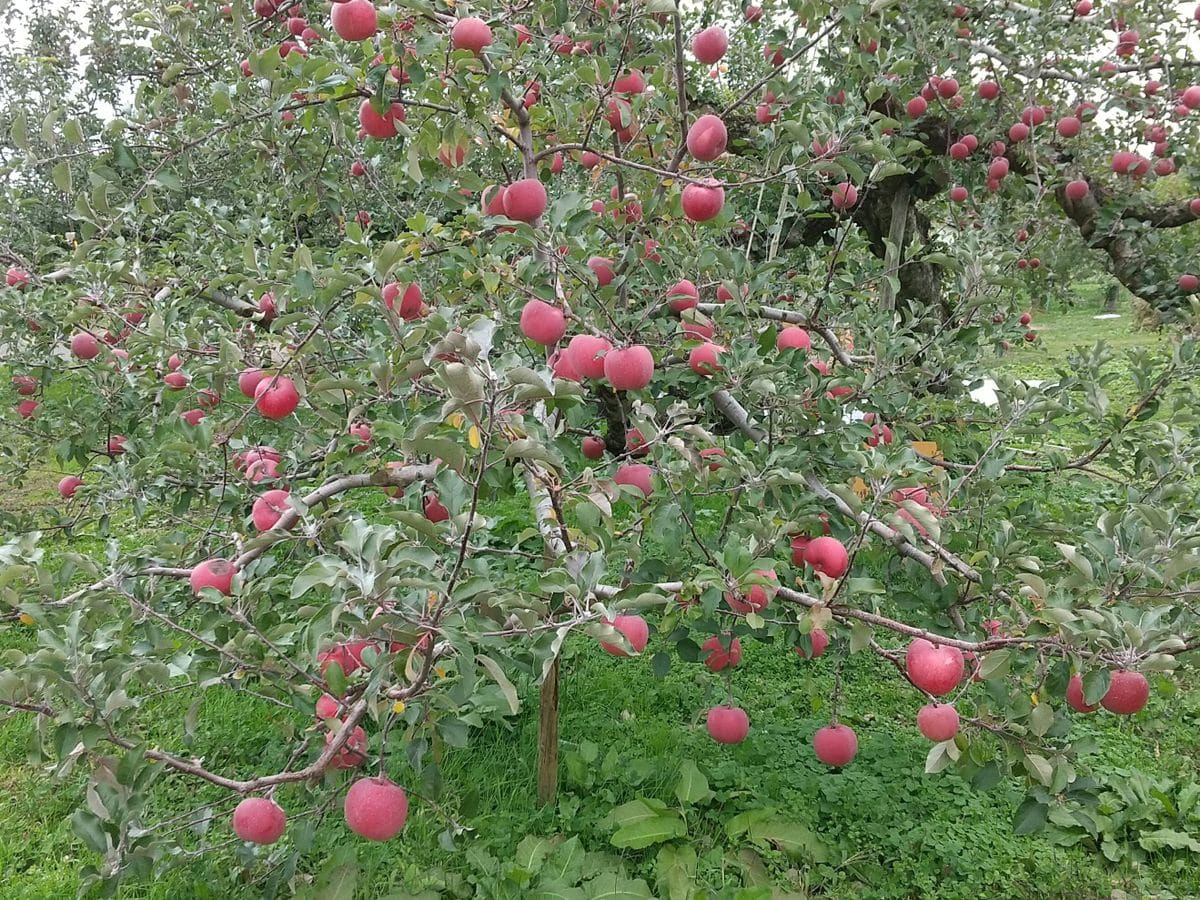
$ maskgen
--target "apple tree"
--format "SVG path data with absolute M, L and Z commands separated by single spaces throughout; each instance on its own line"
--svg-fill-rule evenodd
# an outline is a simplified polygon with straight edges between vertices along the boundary
M 1014 777 L 1028 785 L 1024 822 L 1042 822 L 1077 782 L 1071 720 L 1086 713 L 1134 715 L 1200 644 L 1195 606 L 1197 550 L 1195 270 L 1181 236 L 1200 213 L 1186 166 L 1196 147 L 1195 21 L 1157 3 L 877 3 L 676 6 L 671 0 L 466 4 L 191 0 L 32 13 L 0 53 L 5 119 L 0 347 L 7 372 L 2 471 L 18 493 L 54 472 L 58 496 L 5 510 L 0 587 L 12 629 L 35 629 L 36 643 L 4 654 L 0 704 L 39 720 L 37 752 L 60 773 L 88 766 L 90 791 L 73 824 L 104 861 L 88 877 L 112 880 L 173 862 L 186 839 L 153 818 L 153 794 L 169 779 L 190 779 L 218 791 L 197 810 L 256 845 L 282 840 L 295 819 L 336 800 L 352 833 L 373 841 L 396 837 L 444 748 L 462 747 L 476 728 L 536 700 L 540 729 L 538 797 L 551 803 L 557 778 L 559 656 L 566 641 L 597 641 L 608 653 L 635 658 L 657 632 L 653 667 L 707 664 L 729 696 L 704 717 L 714 742 L 754 741 L 754 725 L 736 700 L 743 643 L 761 641 L 790 656 L 883 657 L 925 704 L 912 725 L 931 741 L 928 772 L 952 768 L 981 786 Z M 1014 291 L 1035 290 L 1066 241 L 1146 302 L 1172 331 L 1168 349 L 1124 362 L 1137 396 L 1113 403 L 1113 351 L 1095 346 L 1041 385 L 1002 379 L 990 414 L 966 414 L 967 393 L 1010 345 L 1038 338 Z M 168 732 L 156 716 L 162 696 L 237 691 L 279 708 L 278 754 L 250 762 L 196 740 L 194 711 Z M 830 767 L 852 765 L 859 739 L 835 696 L 812 749 Z M 1090 499 L 1066 510 L 1039 487 L 1065 481 Z M 520 527 L 501 522 L 495 504 L 520 499 Z

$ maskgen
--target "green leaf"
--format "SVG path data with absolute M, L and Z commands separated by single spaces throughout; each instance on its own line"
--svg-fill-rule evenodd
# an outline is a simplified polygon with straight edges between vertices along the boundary
M 631 879 L 621 873 L 609 871 L 602 873 L 584 885 L 585 895 L 589 900 L 649 900 L 653 896 L 647 884 L 642 879 Z
M 660 848 L 656 857 L 655 872 L 658 885 L 670 900 L 688 900 L 695 881 L 697 858 L 695 850 L 688 843 L 679 845 L 667 845 Z
M 873 632 L 870 626 L 859 620 L 854 620 L 851 624 L 850 652 L 855 653 L 859 652 L 869 646 L 873 636 Z
M 19 112 L 14 116 L 10 130 L 10 137 L 14 145 L 20 149 L 25 151 L 29 150 L 28 120 L 25 112 Z
M 51 171 L 51 177 L 56 187 L 64 193 L 71 193 L 72 189 L 72 174 L 69 164 L 65 161 L 61 161 L 55 165 Z
M 1089 560 L 1081 554 L 1075 546 L 1065 544 L 1059 542 L 1055 542 L 1055 546 L 1067 561 L 1081 574 L 1089 581 L 1094 580 L 1094 573 L 1093 568 Z
M 531 875 L 535 876 L 540 872 L 542 865 L 552 849 L 550 838 L 528 835 L 517 846 L 515 854 L 515 862 Z
M 355 900 L 358 867 L 355 847 L 343 845 L 335 851 L 318 875 L 314 896 L 320 900 Z
M 551 881 L 566 884 L 574 884 L 579 881 L 583 873 L 585 853 L 578 836 L 573 836 L 555 847 L 542 868 L 542 882 Z
M 1110 675 L 1107 669 L 1097 669 L 1083 675 L 1082 679 L 1083 697 L 1086 704 L 1091 705 L 1097 705 L 1107 692 L 1110 684 Z
M 497 662 L 487 655 L 481 654 L 476 657 L 478 663 L 485 668 L 496 682 L 508 703 L 511 714 L 516 715 L 519 710 L 519 702 L 516 690 L 512 683 Z
M 80 124 L 77 119 L 71 118 L 64 123 L 63 133 L 66 140 L 72 145 L 78 145 L 82 143 L 84 139 L 84 135 Z
M 1046 734 L 1053 722 L 1055 717 L 1053 709 L 1048 703 L 1043 702 L 1034 707 L 1030 715 L 1030 729 L 1034 735 L 1041 737 Z
M 1162 828 L 1138 835 L 1138 845 L 1148 851 L 1154 851 L 1166 848 L 1177 850 L 1189 850 L 1200 854 L 1200 841 L 1190 835 L 1167 828 Z
M 705 775 L 699 771 L 695 763 L 691 760 L 685 760 L 682 764 L 680 770 L 680 777 L 674 789 L 675 795 L 681 804 L 688 805 L 703 803 L 715 796 L 710 789 Z
M 171 172 L 164 171 L 160 171 L 153 178 L 154 183 L 169 190 L 178 192 L 183 190 L 183 184 L 180 178 Z
M 1053 777 L 1053 766 L 1046 758 L 1038 754 L 1031 753 L 1027 753 L 1024 758 L 1024 765 L 1028 772 L 1032 776 L 1044 785 L 1049 785 Z
M 953 741 L 944 741 L 936 744 L 931 748 L 927 755 L 925 766 L 925 770 L 926 774 L 935 774 L 942 771 L 950 765 L 953 761 L 948 751 L 947 745 Z
M 1013 830 L 1016 835 L 1026 835 L 1035 833 L 1045 826 L 1048 813 L 1048 807 L 1032 797 L 1027 797 L 1020 805 L 1015 813 Z
M 624 805 L 613 812 L 612 817 L 621 824 L 610 840 L 617 848 L 641 849 L 686 835 L 686 827 L 682 819 L 676 812 L 650 805 L 655 802 L 640 798 Z
M 794 858 L 814 863 L 825 862 L 829 856 L 828 849 L 820 839 L 809 829 L 799 824 L 774 817 L 770 817 L 751 825 L 748 834 L 751 841 L 768 844 Z
M 424 437 L 404 442 L 407 449 L 415 455 L 427 456 L 431 458 L 439 458 L 449 467 L 456 470 L 462 468 L 466 459 L 465 451 L 461 445 L 454 441 L 443 437 Z

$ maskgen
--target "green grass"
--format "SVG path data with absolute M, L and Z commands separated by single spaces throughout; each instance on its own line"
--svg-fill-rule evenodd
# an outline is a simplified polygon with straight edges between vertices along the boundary
M 403 837 L 381 846 L 348 838 L 338 807 L 294 820 L 285 841 L 303 845 L 298 869 L 274 891 L 284 897 L 320 885 L 324 868 L 353 852 L 359 868 L 357 897 L 494 895 L 481 873 L 485 859 L 511 860 L 525 835 L 576 835 L 585 847 L 654 885 L 654 850 L 617 852 L 608 844 L 613 828 L 604 819 L 612 809 L 640 795 L 677 805 L 672 791 L 682 762 L 694 759 L 715 794 L 709 803 L 687 812 L 687 831 L 698 855 L 694 887 L 714 897 L 736 897 L 736 885 L 763 877 L 783 896 L 881 897 L 1110 897 L 1118 889 L 1133 894 L 1200 896 L 1200 874 L 1192 857 L 1160 852 L 1143 866 L 1113 865 L 1088 845 L 1056 847 L 1043 836 L 1014 837 L 1010 823 L 1021 793 L 1015 781 L 976 792 L 954 774 L 923 775 L 927 744 L 912 727 L 919 703 L 912 692 L 869 653 L 848 657 L 841 673 L 843 718 L 860 734 L 860 753 L 853 765 L 833 774 L 817 763 L 808 746 L 815 729 L 829 720 L 828 698 L 834 693 L 836 655 L 809 662 L 779 648 L 746 643 L 746 656 L 732 683 L 735 697 L 751 715 L 752 739 L 731 749 L 714 745 L 703 731 L 702 710 L 724 699 L 724 682 L 700 666 L 675 661 L 663 679 L 651 674 L 651 653 L 624 661 L 602 653 L 588 640 L 569 641 L 563 661 L 560 801 L 548 810 L 535 805 L 536 692 L 523 684 L 520 716 L 475 732 L 469 749 L 446 751 L 438 767 L 442 805 L 473 831 L 460 842 L 472 852 L 449 852 L 439 844 L 446 823 L 428 804 L 416 800 Z M 71 832 L 70 815 L 83 798 L 84 771 L 56 780 L 26 759 L 35 731 L 31 718 L 19 716 L 0 721 L 0 896 L 57 899 L 76 893 L 80 866 L 99 863 Z M 1148 710 L 1131 721 L 1096 715 L 1076 726 L 1098 746 L 1080 765 L 1113 779 L 1130 767 L 1165 776 L 1194 778 L 1196 747 L 1200 746 L 1200 692 L 1183 677 L 1176 695 L 1156 693 Z M 216 768 L 242 774 L 279 766 L 309 718 L 218 687 L 204 692 L 194 749 Z M 250 858 L 230 847 L 186 861 L 164 879 L 124 884 L 122 898 L 256 897 L 278 873 L 281 855 Z M 1039 342 L 1018 347 L 1001 365 L 1020 377 L 1040 377 L 1064 363 L 1072 347 L 1102 339 L 1119 348 L 1154 346 L 1165 338 L 1131 330 L 1132 318 L 1095 321 L 1095 307 L 1038 314 Z M 766 804 L 788 820 L 807 827 L 830 851 L 823 862 L 791 859 L 778 848 L 760 844 L 755 850 L 727 837 L 724 828 L 737 814 Z M 221 792 L 166 776 L 154 789 L 146 820 L 153 821 L 221 797 Z M 189 692 L 154 700 L 152 740 L 181 747 L 183 717 L 197 694 Z M 0 492 L 0 509 L 32 509 L 50 495 L 53 473 L 38 472 L 22 489 Z M 33 631 L 16 626 L 0 634 L 0 649 L 30 649 Z M 278 797 L 293 814 L 307 804 L 305 790 L 291 787 Z M 1070 485 L 1051 485 L 1054 500 L 1065 505 L 1081 502 Z M 409 786 L 421 783 L 402 760 L 389 765 Z M 214 823 L 207 841 L 221 844 L 229 834 L 223 818 Z

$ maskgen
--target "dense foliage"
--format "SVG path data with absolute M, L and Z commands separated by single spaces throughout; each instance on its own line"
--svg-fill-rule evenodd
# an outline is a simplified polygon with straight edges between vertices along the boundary
M 343 797 L 350 830 L 383 841 L 402 830 L 410 803 L 447 817 L 446 846 L 470 844 L 464 825 L 437 803 L 442 756 L 536 697 L 541 733 L 538 797 L 551 803 L 556 792 L 559 659 L 566 643 L 592 639 L 620 657 L 644 650 L 651 627 L 673 647 L 648 661 L 656 674 L 705 663 L 721 689 L 705 725 L 718 744 L 756 740 L 739 701 L 742 642 L 765 642 L 790 658 L 835 655 L 838 678 L 812 749 L 831 768 L 853 767 L 857 735 L 842 722 L 841 672 L 874 657 L 929 701 L 914 726 L 931 740 L 926 773 L 952 769 L 981 789 L 1014 779 L 1027 791 L 1015 828 L 1103 836 L 1123 821 L 1095 813 L 1113 792 L 1077 771 L 1073 721 L 1085 713 L 1135 715 L 1196 647 L 1198 384 L 1186 228 L 1200 213 L 1182 165 L 1195 146 L 1194 21 L 1153 3 L 969 7 L 930 2 L 677 9 L 670 0 L 454 6 L 152 3 L 32 17 L 0 58 L 5 117 L 0 345 L 11 380 L 0 472 L 19 482 L 48 461 L 62 470 L 61 504 L 1 513 L 0 598 L 39 635 L 37 650 L 5 654 L 0 703 L 39 718 L 39 754 L 63 774 L 86 764 L 91 785 L 73 826 L 105 863 L 87 876 L 113 884 L 228 840 L 156 820 L 153 798 L 167 780 L 196 778 L 225 792 L 192 815 L 233 817 L 238 837 L 288 848 L 272 858 L 285 873 L 303 851 L 292 822 Z M 966 394 L 1012 342 L 1038 340 L 1018 301 L 1082 266 L 1105 267 L 1173 330 L 1163 349 L 1127 359 L 1135 396 L 1111 401 L 1113 353 L 1099 345 L 1041 384 L 1005 380 L 989 417 L 964 414 Z M 177 747 L 148 739 L 162 695 L 218 687 L 279 707 L 280 765 L 256 767 L 197 740 L 194 704 Z M 710 799 L 705 774 L 693 765 L 679 777 L 676 806 L 641 796 L 611 813 L 616 847 L 658 852 L 666 893 L 684 897 L 695 862 L 687 813 Z M 830 862 L 823 844 L 766 803 L 725 825 L 731 839 L 780 847 L 814 864 Z M 613 868 L 538 882 L 568 844 L 522 848 L 524 887 L 616 889 L 630 879 Z M 1066 516 L 1031 484 L 1073 482 L 1089 501 Z M 57 532 L 102 537 L 103 552 L 44 547 Z M 1195 839 L 1156 819 L 1158 848 L 1191 849 Z

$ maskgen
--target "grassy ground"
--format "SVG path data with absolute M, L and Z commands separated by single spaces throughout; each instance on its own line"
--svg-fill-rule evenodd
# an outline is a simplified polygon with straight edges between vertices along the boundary
M 562 667 L 562 800 L 546 811 L 533 803 L 536 721 L 534 693 L 525 685 L 523 713 L 507 726 L 493 726 L 475 735 L 468 750 L 447 752 L 440 766 L 444 805 L 474 831 L 463 854 L 438 846 L 444 823 L 425 803 L 416 803 L 403 837 L 383 846 L 347 840 L 339 809 L 299 822 L 287 840 L 308 845 L 299 868 L 278 894 L 351 897 L 534 896 L 527 888 L 504 894 L 488 869 L 512 858 L 527 835 L 571 835 L 589 851 L 584 867 L 620 867 L 654 887 L 655 851 L 614 851 L 608 811 L 638 796 L 678 805 L 673 789 L 684 762 L 694 760 L 712 788 L 713 798 L 686 810 L 687 832 L 697 852 L 693 885 L 713 897 L 772 896 L 729 887 L 766 880 L 779 896 L 940 897 L 1110 897 L 1120 890 L 1136 896 L 1200 896 L 1195 856 L 1157 852 L 1142 864 L 1110 863 L 1091 845 L 1055 846 L 1043 836 L 1014 837 L 1010 823 L 1020 795 L 1013 783 L 977 792 L 953 774 L 922 775 L 928 745 L 911 727 L 919 702 L 869 654 L 853 656 L 843 670 L 845 709 L 861 740 L 859 758 L 842 772 L 831 773 L 818 764 L 807 747 L 812 734 L 829 716 L 824 704 L 833 687 L 833 655 L 809 663 L 771 647 L 748 646 L 734 689 L 753 722 L 752 740 L 728 749 L 709 741 L 697 714 L 721 696 L 721 681 L 701 667 L 677 663 L 661 680 L 651 673 L 650 652 L 636 660 L 617 660 L 581 640 L 570 645 Z M 99 862 L 72 834 L 69 818 L 81 798 L 84 780 L 77 772 L 58 782 L 26 761 L 34 723 L 17 717 L 0 724 L 0 897 L 61 898 L 76 893 L 80 866 Z M 1200 692 L 1193 686 L 1173 696 L 1156 694 L 1148 710 L 1133 721 L 1094 716 L 1078 726 L 1098 747 L 1082 764 L 1111 780 L 1137 769 L 1171 778 L 1194 778 L 1195 748 L 1200 745 Z M 214 765 L 235 771 L 281 764 L 288 750 L 279 709 L 219 688 L 206 693 L 198 719 L 198 742 Z M 1004 365 L 1020 377 L 1045 376 L 1078 344 L 1103 339 L 1119 346 L 1147 346 L 1161 338 L 1130 330 L 1131 319 L 1095 320 L 1095 307 L 1038 315 L 1039 343 L 1015 349 Z M 263 895 L 278 868 L 267 855 L 242 870 L 226 851 L 193 859 L 163 880 L 123 886 L 125 898 L 250 897 Z M 778 808 L 778 817 L 812 832 L 801 851 L 789 856 L 782 842 L 733 840 L 724 831 L 737 814 L 765 804 Z M 167 815 L 216 796 L 176 780 L 156 788 L 154 814 Z M 154 738 L 175 746 L 189 698 L 163 700 Z M 337 894 L 329 883 L 350 853 L 359 865 L 357 890 Z M 0 635 L 0 649 L 29 647 L 30 632 L 14 629 Z M 0 498 L 0 508 L 30 501 L 42 484 Z M 213 826 L 212 842 L 224 841 L 224 820 Z

